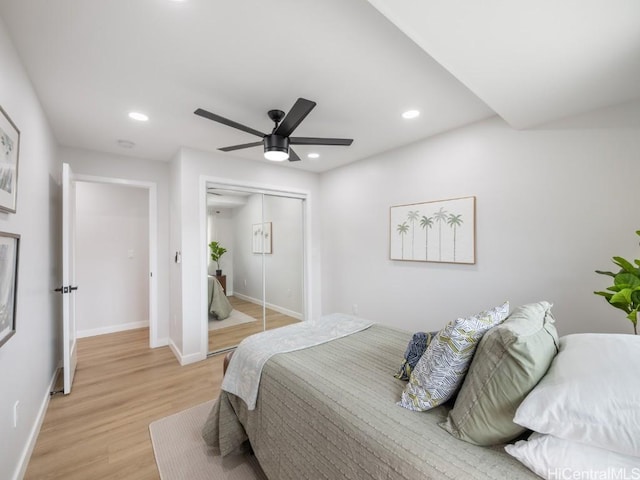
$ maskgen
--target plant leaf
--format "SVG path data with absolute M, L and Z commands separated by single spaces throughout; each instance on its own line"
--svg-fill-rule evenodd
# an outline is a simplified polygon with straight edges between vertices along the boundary
M 595 291 L 594 294 L 599 295 L 605 297 L 608 301 L 613 295 L 613 294 L 608 292 L 600 291 Z
M 594 272 L 596 273 L 613 277 L 616 278 L 614 277 L 618 274 L 609 271 L 605 271 L 597 270 Z
M 624 288 L 618 292 L 613 295 L 609 301 L 612 304 L 616 304 L 623 305 L 628 307 L 631 303 L 631 298 L 632 290 L 628 288 Z
M 618 256 L 614 257 L 613 258 L 614 263 L 621 267 L 621 268 L 627 272 L 636 274 L 636 268 L 627 260 L 622 257 L 616 257 Z
M 640 285 L 640 279 L 633 273 L 620 273 L 614 277 L 614 284 L 618 286 L 625 286 L 628 288 L 634 289 Z
M 634 326 L 637 325 L 637 320 L 638 308 L 635 308 L 637 309 L 631 311 L 627 316 L 627 318 L 631 321 Z

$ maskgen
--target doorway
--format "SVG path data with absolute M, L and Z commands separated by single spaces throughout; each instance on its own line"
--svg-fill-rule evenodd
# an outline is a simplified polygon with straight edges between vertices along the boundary
M 103 177 L 75 175 L 78 203 L 75 214 L 77 239 L 76 258 L 77 279 L 79 284 L 76 307 L 78 319 L 76 323 L 78 338 L 121 331 L 149 326 L 149 346 L 153 348 L 163 345 L 158 336 L 157 313 L 157 196 L 155 183 Z
M 301 321 L 305 319 L 305 199 L 280 192 L 266 192 L 244 187 L 232 187 L 207 184 L 207 252 L 211 254 L 211 242 L 215 242 L 213 247 L 222 247 L 226 250 L 222 256 L 209 256 L 207 266 L 208 284 L 207 311 L 208 341 L 208 353 L 216 353 L 234 348 L 243 339 L 252 334 Z

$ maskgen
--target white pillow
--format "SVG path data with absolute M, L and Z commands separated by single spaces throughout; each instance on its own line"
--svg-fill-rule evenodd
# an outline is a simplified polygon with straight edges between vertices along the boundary
M 505 450 L 539 476 L 550 480 L 582 478 L 597 479 L 615 478 L 626 479 L 640 478 L 640 458 L 624 455 L 595 447 L 588 446 L 578 443 L 548 435 L 533 433 L 527 441 L 519 441 L 512 445 L 506 445 Z
M 632 456 L 640 457 L 640 336 L 621 334 L 573 334 L 561 338 L 559 351 L 546 374 L 520 405 L 515 414 L 514 422 L 535 431 Z

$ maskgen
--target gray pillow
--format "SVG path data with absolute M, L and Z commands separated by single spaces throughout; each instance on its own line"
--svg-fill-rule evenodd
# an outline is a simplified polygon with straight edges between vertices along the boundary
M 515 411 L 526 396 L 545 374 L 558 350 L 558 338 L 549 302 L 543 301 L 518 307 L 504 322 L 488 331 L 480 342 L 453 408 L 449 413 L 446 422 L 440 425 L 455 437 L 476 445 L 490 445 L 509 442 L 526 430 L 513 422 Z

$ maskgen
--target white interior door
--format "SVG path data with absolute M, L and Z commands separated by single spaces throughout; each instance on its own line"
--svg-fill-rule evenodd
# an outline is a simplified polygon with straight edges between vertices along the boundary
M 74 178 L 70 166 L 64 162 L 63 166 L 62 185 L 63 203 L 62 226 L 63 230 L 62 239 L 62 283 L 61 292 L 63 296 L 63 360 L 64 394 L 70 393 L 77 362 L 76 322 L 75 315 L 75 293 L 77 289 L 75 275 L 75 222 L 76 212 L 75 203 L 76 195 Z

